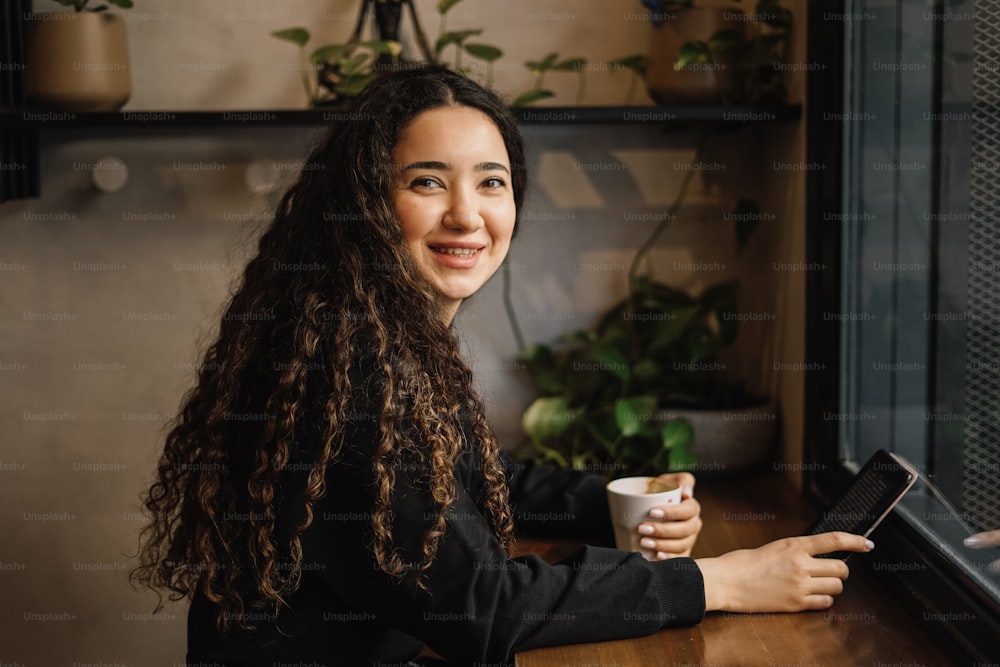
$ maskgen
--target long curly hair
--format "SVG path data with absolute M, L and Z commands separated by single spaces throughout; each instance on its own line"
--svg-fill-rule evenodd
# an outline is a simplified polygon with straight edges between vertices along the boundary
M 453 333 L 437 312 L 435 290 L 420 274 L 404 246 L 402 232 L 390 202 L 394 149 L 402 130 L 422 111 L 455 104 L 480 110 L 493 120 L 507 148 L 516 210 L 523 204 L 526 179 L 523 145 L 516 123 L 500 98 L 469 79 L 435 66 L 388 74 L 371 84 L 348 113 L 340 114 L 282 199 L 222 317 L 218 336 L 205 354 L 194 386 L 171 426 L 144 507 L 151 520 L 140 535 L 139 564 L 132 573 L 133 584 L 167 592 L 174 601 L 200 591 L 218 607 L 218 630 L 253 629 L 251 609 L 272 609 L 275 616 L 300 583 L 302 568 L 301 534 L 313 523 L 312 504 L 325 494 L 326 468 L 338 460 L 352 408 L 351 368 L 367 355 L 379 380 L 374 398 L 378 435 L 371 467 L 376 483 L 371 521 L 371 551 L 379 569 L 395 577 L 413 571 L 421 587 L 446 529 L 444 513 L 456 497 L 454 465 L 465 443 L 463 421 L 467 422 L 480 446 L 486 515 L 501 546 L 508 548 L 514 531 L 500 453 Z M 418 461 L 438 514 L 421 541 L 422 560 L 407 564 L 394 543 L 390 508 L 397 476 L 403 456 Z M 278 519 L 288 493 L 282 473 L 292 462 L 304 475 L 304 507 L 292 508 L 303 519 L 288 527 Z M 303 451 L 295 430 L 308 404 L 325 406 L 325 433 L 313 451 Z

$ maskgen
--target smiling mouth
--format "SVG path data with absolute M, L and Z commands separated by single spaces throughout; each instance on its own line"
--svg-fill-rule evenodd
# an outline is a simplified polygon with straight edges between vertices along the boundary
M 431 250 L 437 253 L 459 257 L 471 257 L 480 252 L 483 248 L 478 248 L 474 249 L 470 248 L 447 248 L 430 246 Z

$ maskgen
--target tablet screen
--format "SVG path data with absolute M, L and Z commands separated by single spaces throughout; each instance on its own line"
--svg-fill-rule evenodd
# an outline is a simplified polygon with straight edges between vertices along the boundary
M 912 485 L 916 478 L 916 471 L 898 456 L 880 449 L 865 464 L 842 495 L 804 534 L 809 535 L 833 531 L 841 531 L 868 536 Z M 846 558 L 846 551 L 824 555 L 829 557 Z

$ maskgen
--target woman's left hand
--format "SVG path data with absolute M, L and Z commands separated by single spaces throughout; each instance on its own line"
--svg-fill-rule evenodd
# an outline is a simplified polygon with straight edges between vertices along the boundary
M 656 560 L 678 557 L 689 557 L 702 526 L 700 515 L 700 504 L 693 497 L 695 479 L 692 474 L 684 472 L 659 475 L 659 478 L 678 484 L 683 490 L 683 498 L 681 503 L 656 507 L 649 512 L 651 519 L 639 524 L 638 531 L 642 535 L 641 546 L 654 551 Z

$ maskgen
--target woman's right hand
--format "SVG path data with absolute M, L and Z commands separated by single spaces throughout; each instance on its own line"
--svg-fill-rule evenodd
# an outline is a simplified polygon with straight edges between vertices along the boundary
M 875 546 L 863 536 L 840 532 L 780 539 L 755 549 L 737 550 L 714 558 L 696 559 L 703 574 L 705 585 L 706 611 L 721 610 L 735 612 L 790 612 L 830 608 L 835 596 L 843 591 L 843 583 L 849 572 L 846 563 L 836 558 L 815 558 L 816 555 L 837 551 L 868 552 Z

